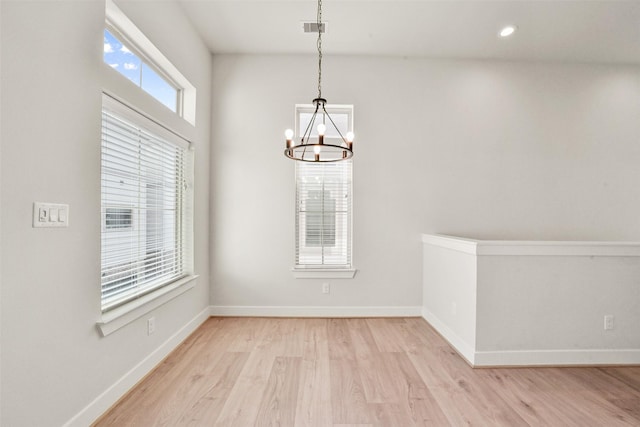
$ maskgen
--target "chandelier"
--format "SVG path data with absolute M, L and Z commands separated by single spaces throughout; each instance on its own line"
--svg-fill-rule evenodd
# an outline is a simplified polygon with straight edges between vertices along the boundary
M 325 108 L 327 100 L 322 97 L 321 83 L 322 71 L 322 0 L 318 0 L 317 19 L 318 37 L 317 41 L 318 59 L 318 96 L 312 102 L 315 108 L 312 116 L 299 142 L 295 141 L 293 130 L 289 129 L 285 130 L 286 146 L 284 153 L 290 159 L 309 162 L 334 162 L 348 159 L 353 156 L 353 142 L 354 134 L 349 130 L 344 137 Z M 325 143 L 325 137 L 327 130 L 327 126 L 333 126 L 339 138 L 332 139 L 329 143 Z M 317 137 L 312 138 L 313 129 L 317 129 Z

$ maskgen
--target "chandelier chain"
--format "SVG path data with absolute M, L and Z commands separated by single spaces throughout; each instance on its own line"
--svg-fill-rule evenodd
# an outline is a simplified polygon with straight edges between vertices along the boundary
M 317 22 L 318 32 L 317 48 L 318 50 L 318 98 L 322 98 L 321 88 L 322 66 L 322 33 L 321 29 L 322 23 L 322 0 L 318 0 Z

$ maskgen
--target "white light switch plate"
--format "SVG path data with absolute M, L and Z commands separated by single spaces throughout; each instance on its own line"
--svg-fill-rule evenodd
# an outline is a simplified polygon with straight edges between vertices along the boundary
M 68 227 L 69 209 L 69 205 L 65 204 L 34 202 L 33 207 L 33 220 L 32 224 L 34 228 L 55 227 Z

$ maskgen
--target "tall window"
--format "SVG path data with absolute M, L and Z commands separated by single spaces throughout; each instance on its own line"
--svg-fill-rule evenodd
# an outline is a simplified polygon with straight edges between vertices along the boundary
M 107 311 L 159 288 L 189 274 L 191 269 L 190 244 L 191 216 L 189 211 L 190 183 L 192 158 L 188 143 L 149 119 L 104 94 L 102 111 L 101 188 L 102 231 L 101 240 L 101 290 L 103 311 Z
M 351 236 L 352 206 L 352 160 L 327 163 L 295 162 L 296 180 L 296 244 L 295 263 L 297 269 L 312 268 L 350 269 L 352 265 L 352 240 Z M 343 135 L 352 129 L 353 106 L 327 106 L 328 111 Z M 314 106 L 296 106 L 296 125 L 298 136 L 306 127 L 310 119 Z M 324 140 L 329 141 L 339 136 L 329 128 Z

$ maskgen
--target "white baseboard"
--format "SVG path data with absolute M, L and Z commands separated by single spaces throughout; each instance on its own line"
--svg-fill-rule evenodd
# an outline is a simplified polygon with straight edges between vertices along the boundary
M 156 366 L 172 351 L 205 321 L 209 318 L 211 308 L 207 307 L 184 326 L 169 338 L 153 352 L 134 367 L 77 414 L 64 425 L 66 427 L 85 427 L 92 424 L 95 421 Z
M 467 362 L 473 366 L 476 363 L 475 358 L 475 351 L 474 346 L 468 344 L 455 333 L 443 322 L 431 312 L 422 308 L 421 313 L 423 318 L 435 329 L 461 356 L 467 360 Z
M 515 351 L 475 351 L 475 367 L 518 366 L 583 366 L 606 365 L 640 365 L 640 349 L 576 349 L 561 350 L 537 350 Z
M 265 317 L 344 317 L 415 317 L 421 315 L 421 306 L 385 306 L 377 307 L 355 306 L 341 306 L 337 307 L 325 306 L 210 306 L 210 315 L 215 316 Z

